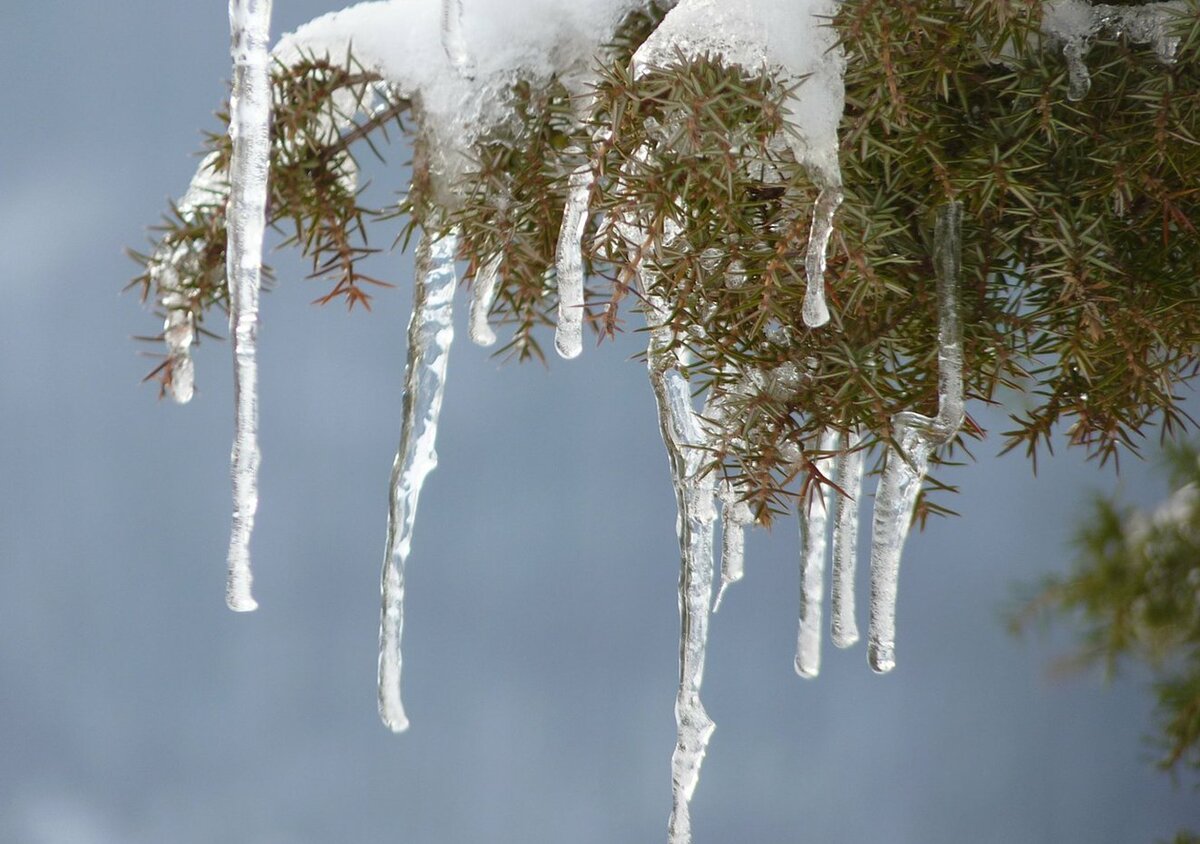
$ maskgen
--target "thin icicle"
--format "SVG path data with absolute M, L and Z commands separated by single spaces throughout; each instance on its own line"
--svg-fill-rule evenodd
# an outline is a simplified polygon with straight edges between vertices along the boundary
M 840 438 L 840 450 L 834 465 L 835 482 L 844 494 L 837 495 L 833 541 L 833 552 L 831 641 L 838 648 L 849 648 L 859 640 L 859 633 L 856 621 L 855 580 L 859 505 L 863 473 L 863 452 L 857 448 L 861 441 L 860 431 L 852 430 Z
M 964 416 L 963 395 L 961 325 L 958 309 L 960 275 L 962 204 L 952 200 L 939 208 L 937 213 L 934 262 L 938 276 L 939 324 L 939 412 L 934 419 L 912 412 L 897 413 L 893 421 L 893 436 L 899 449 L 889 448 L 876 497 L 873 519 L 869 645 L 868 654 L 871 667 L 880 674 L 894 669 L 895 616 L 900 558 L 931 453 L 938 446 L 950 441 L 961 426 Z
M 722 553 L 720 586 L 713 607 L 713 613 L 718 611 L 726 591 L 731 585 L 742 580 L 744 576 L 744 528 L 753 521 L 753 515 L 750 508 L 744 501 L 740 501 L 732 484 L 723 481 L 720 486 L 722 537 Z
M 463 13 L 462 0 L 442 0 L 442 11 L 441 34 L 443 49 L 453 65 L 460 75 L 467 79 L 473 79 L 475 75 L 475 66 L 468 48 L 463 30 Z
M 1084 37 L 1072 37 L 1063 46 L 1063 54 L 1068 66 L 1068 100 L 1075 102 L 1085 99 L 1091 87 L 1090 72 L 1086 61 L 1086 57 L 1090 47 L 1088 39 Z
M 386 725 L 397 733 L 409 727 L 401 699 L 401 640 L 404 619 L 405 565 L 410 552 L 419 495 L 426 477 L 437 465 L 436 441 L 438 421 L 443 399 L 448 357 L 454 334 L 452 318 L 457 238 L 454 233 L 436 240 L 423 233 L 417 251 L 413 309 L 408 330 L 408 352 L 400 443 L 392 470 L 386 554 L 382 574 L 382 601 L 378 687 L 380 716 Z
M 796 672 L 802 677 L 813 678 L 819 674 L 822 625 L 822 609 L 827 543 L 827 528 L 832 489 L 822 483 L 813 499 L 800 505 L 800 516 L 802 547 L 800 565 L 800 603 L 796 653 L 794 663 Z M 827 428 L 822 432 L 818 448 L 822 453 L 831 454 L 839 448 L 839 435 L 835 429 Z M 833 457 L 817 457 L 812 461 L 815 467 L 825 475 L 824 468 L 832 461 Z
M 496 297 L 500 269 L 504 253 L 498 252 L 477 271 L 472 283 L 472 297 L 469 315 L 469 336 L 474 344 L 488 348 L 497 342 L 497 337 L 489 322 L 489 314 Z
M 843 193 L 840 187 L 832 184 L 822 188 L 815 204 L 805 263 L 807 287 L 801 315 L 806 326 L 813 328 L 825 325 L 830 317 L 825 298 L 825 277 L 828 246 L 833 230 L 833 219 L 843 200 Z
M 647 308 L 651 331 L 647 368 L 657 403 L 661 433 L 667 450 L 677 501 L 677 530 L 681 554 L 679 605 L 681 623 L 680 679 L 676 702 L 677 742 L 672 758 L 673 808 L 669 823 L 669 844 L 691 843 L 690 802 L 698 783 L 701 766 L 715 725 L 705 710 L 700 698 L 714 576 L 713 541 L 715 480 L 712 472 L 702 473 L 707 435 L 692 404 L 688 382 L 678 370 L 679 360 L 671 349 L 671 328 L 665 324 L 666 306 L 658 297 L 647 295 Z
M 584 314 L 584 280 L 582 244 L 588 217 L 588 207 L 595 176 L 589 162 L 577 167 L 569 177 L 569 191 L 560 232 L 556 255 L 558 287 L 558 316 L 555 338 L 556 349 L 563 358 L 570 359 L 577 357 L 582 352 L 582 326 Z
M 252 611 L 258 607 L 251 593 L 252 580 L 249 548 L 257 505 L 257 477 L 259 467 L 256 342 L 267 185 L 270 164 L 271 68 L 268 46 L 272 0 L 230 0 L 229 11 L 234 78 L 230 104 L 230 134 L 232 142 L 231 189 L 227 219 L 227 274 L 230 290 L 230 315 L 235 367 L 236 434 L 231 457 L 234 495 L 233 526 L 228 557 L 227 603 L 234 611 Z

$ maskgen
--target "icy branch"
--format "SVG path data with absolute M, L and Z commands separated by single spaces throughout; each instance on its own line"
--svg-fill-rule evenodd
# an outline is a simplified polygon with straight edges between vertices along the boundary
M 884 471 L 877 490 L 873 520 L 869 646 L 869 661 L 874 670 L 883 674 L 894 668 L 895 615 L 900 558 L 932 450 L 954 438 L 964 419 L 962 368 L 961 323 L 958 308 L 960 278 L 962 203 L 953 200 L 938 208 L 935 235 L 934 261 L 938 277 L 939 325 L 939 411 L 934 419 L 912 412 L 901 412 L 893 418 L 895 448 L 888 448 Z
M 1182 0 L 1172 0 L 1125 6 L 1089 3 L 1084 0 L 1053 0 L 1044 5 L 1042 25 L 1043 31 L 1062 44 L 1062 50 L 1068 66 L 1068 100 L 1079 101 L 1085 98 L 1092 84 L 1086 60 L 1093 39 L 1099 36 L 1114 37 L 1123 36 L 1133 43 L 1151 45 L 1162 64 L 1174 63 L 1180 40 L 1172 31 L 1172 24 L 1188 12 L 1188 4 Z
M 272 0 L 230 0 L 229 9 L 234 76 L 230 107 L 230 131 L 233 147 L 231 165 L 231 190 L 227 219 L 227 275 L 230 287 L 230 316 L 235 362 L 236 432 L 232 455 L 234 499 L 233 527 L 228 558 L 227 604 L 235 611 L 251 611 L 258 607 L 252 596 L 249 546 L 257 507 L 257 479 L 260 457 L 257 435 L 258 415 L 256 341 L 270 153 L 271 82 L 268 46 Z
M 408 355 L 403 402 L 403 416 L 400 441 L 392 472 L 386 554 L 383 568 L 378 689 L 380 715 L 386 726 L 398 733 L 409 727 L 401 697 L 401 640 L 404 619 L 405 567 L 410 551 L 419 496 L 426 477 L 437 465 L 436 441 L 439 416 L 443 400 L 448 357 L 454 334 L 452 318 L 457 238 L 454 234 L 435 240 L 423 233 L 418 246 L 413 305 L 408 334 Z

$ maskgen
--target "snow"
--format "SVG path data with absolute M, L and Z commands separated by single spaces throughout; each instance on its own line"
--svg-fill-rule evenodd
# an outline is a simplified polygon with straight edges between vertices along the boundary
M 252 580 L 249 547 L 258 502 L 257 483 L 260 454 L 257 438 L 258 411 L 256 342 L 270 154 L 271 93 L 269 42 L 271 0 L 231 0 L 229 7 L 234 77 L 230 106 L 230 133 L 233 144 L 231 167 L 231 189 L 227 219 L 228 234 L 227 269 L 230 291 L 230 317 L 235 367 L 236 434 L 232 452 L 234 499 L 233 527 L 228 556 L 227 604 L 235 611 L 252 611 L 258 607 L 251 593 Z
M 282 38 L 274 53 L 285 63 L 307 53 L 343 57 L 349 49 L 363 66 L 382 75 L 400 97 L 418 102 L 424 129 L 432 137 L 433 170 L 443 175 L 445 186 L 471 167 L 469 151 L 476 139 L 510 119 L 511 88 L 520 79 L 541 86 L 557 75 L 572 89 L 572 81 L 590 76 L 593 60 L 602 45 L 608 42 L 626 13 L 643 5 L 637 0 L 521 0 L 520 4 L 496 3 L 491 0 L 384 0 L 362 3 L 315 19 Z M 453 196 L 438 197 L 449 203 Z
M 451 235 L 435 240 L 422 233 L 418 248 L 413 310 L 410 320 L 401 437 L 392 472 L 386 553 L 381 581 L 382 598 L 378 687 L 380 717 L 395 733 L 405 731 L 409 724 L 401 699 L 401 638 L 403 630 L 406 564 L 410 553 L 419 497 L 427 475 L 437 466 L 436 442 L 439 416 L 443 400 L 449 352 L 453 339 L 453 298 L 456 285 L 455 258 L 458 237 Z

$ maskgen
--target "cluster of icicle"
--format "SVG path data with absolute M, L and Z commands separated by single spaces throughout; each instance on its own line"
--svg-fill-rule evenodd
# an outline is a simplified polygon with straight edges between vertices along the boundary
M 274 55 L 284 61 L 310 51 L 343 56 L 352 38 L 356 60 L 381 74 L 396 94 L 421 104 L 422 133 L 441 157 L 431 164 L 436 194 L 453 196 L 456 173 L 474 138 L 506 118 L 491 110 L 515 75 L 566 80 L 586 114 L 589 59 L 638 0 L 579 0 L 575 29 L 545 28 L 547 42 L 518 49 L 469 27 L 462 0 L 386 1 L 360 5 L 316 20 L 280 42 Z M 700 469 L 722 407 L 697 412 L 666 314 L 670 304 L 652 295 L 651 264 L 638 266 L 650 330 L 648 368 L 678 504 L 681 633 L 676 746 L 672 760 L 674 802 L 669 827 L 671 844 L 691 841 L 689 805 L 714 725 L 700 700 L 709 617 L 729 586 L 743 577 L 743 531 L 753 517 L 733 486 Z M 842 194 L 836 132 L 843 106 L 842 56 L 825 21 L 835 12 L 835 0 L 681 0 L 634 58 L 640 71 L 699 54 L 720 53 L 728 62 L 807 78 L 788 103 L 795 130 L 787 139 L 819 187 L 805 260 L 807 287 L 802 318 L 815 329 L 830 319 L 824 296 L 826 253 Z M 235 502 L 228 599 L 235 611 L 256 608 L 250 590 L 249 543 L 255 510 L 258 461 L 255 342 L 269 150 L 270 86 L 267 40 L 271 0 L 230 0 L 235 67 L 230 130 L 234 141 L 230 185 L 222 184 L 205 163 L 180 206 L 181 212 L 228 192 L 228 273 L 236 371 L 237 426 L 233 455 Z M 436 439 L 453 331 L 456 236 L 422 236 L 418 246 L 399 449 L 393 466 L 382 588 L 378 709 L 385 724 L 398 733 L 409 726 L 400 695 L 405 575 L 422 484 L 437 464 Z M 873 669 L 884 673 L 894 666 L 896 588 L 901 552 L 932 450 L 953 438 L 963 419 L 958 291 L 961 207 L 952 201 L 938 211 L 936 234 L 939 302 L 939 411 L 934 419 L 907 412 L 897 414 L 876 498 L 872 531 L 869 654 Z M 832 642 L 842 648 L 857 642 L 854 581 L 863 468 L 862 431 L 830 428 L 808 454 L 845 495 L 822 494 L 801 512 L 800 607 L 795 669 L 806 678 L 819 673 L 828 522 L 832 514 Z M 581 354 L 584 305 L 582 245 L 596 169 L 586 164 L 572 174 L 556 262 L 560 301 L 555 347 L 565 359 Z M 190 348 L 196 329 L 173 267 L 183 255 L 155 255 L 176 401 L 189 401 L 193 392 Z M 497 340 L 488 322 L 500 270 L 499 256 L 479 269 L 473 284 L 468 333 L 484 347 Z M 614 222 L 635 252 L 647 237 L 635 219 Z M 714 606 L 714 535 L 719 509 L 722 526 L 720 585 Z
M 1084 100 L 1091 87 L 1091 78 L 1086 60 L 1092 41 L 1099 36 L 1114 38 L 1123 36 L 1132 43 L 1150 45 L 1161 63 L 1173 64 L 1179 47 L 1179 37 L 1173 34 L 1172 24 L 1189 9 L 1186 0 L 1169 0 L 1130 6 L 1088 3 L 1084 0 L 1051 0 L 1044 5 L 1042 27 L 1046 34 L 1061 44 L 1068 67 L 1068 98 L 1074 101 Z

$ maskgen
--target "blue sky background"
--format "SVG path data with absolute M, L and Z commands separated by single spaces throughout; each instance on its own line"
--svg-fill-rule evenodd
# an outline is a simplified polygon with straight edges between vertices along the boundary
M 388 476 L 398 432 L 411 257 L 391 255 L 382 270 L 399 283 L 366 314 L 308 305 L 321 292 L 294 259 L 274 258 L 283 284 L 264 300 L 262 332 L 262 502 L 254 545 L 260 612 L 240 617 L 223 609 L 223 576 L 230 502 L 231 366 L 227 344 L 206 343 L 198 357 L 198 398 L 180 409 L 137 382 L 152 364 L 128 338 L 158 328 L 121 287 L 136 269 L 122 253 L 188 184 L 201 128 L 209 128 L 229 71 L 225 4 L 46 0 L 3 5 L 0 155 L 0 841 L 18 844 L 319 844 L 358 841 L 606 844 L 665 840 L 677 649 L 674 500 L 635 336 L 549 367 L 502 365 L 469 343 L 461 320 L 444 407 L 440 463 L 423 496 L 409 583 L 405 692 L 413 729 L 396 738 L 379 726 L 374 703 L 377 610 Z M 805 683 L 793 674 L 798 540 L 790 522 L 749 541 L 747 581 L 732 590 L 712 625 L 705 700 L 717 726 L 693 808 L 697 842 L 1147 842 L 1200 819 L 1196 794 L 1153 771 L 1145 742 L 1152 700 L 1136 674 L 1105 687 L 1096 675 L 1052 679 L 1047 668 L 1067 637 L 1010 638 L 1000 618 L 1015 586 L 1067 565 L 1069 536 L 1093 491 L 1117 487 L 1116 477 L 1067 454 L 1045 463 L 1036 481 L 1020 457 L 998 458 L 996 435 L 978 448 L 979 464 L 948 473 L 962 515 L 912 537 L 902 570 L 897 671 L 874 677 L 862 650 L 826 651 L 821 679 Z M 1152 468 L 1129 460 L 1119 485 L 1130 498 L 1150 502 L 1163 492 Z M 317 1 L 279 0 L 276 33 L 330 8 Z M 373 178 L 388 191 L 403 186 L 402 149 Z M 971 409 L 989 430 L 1004 430 L 1004 417 Z

